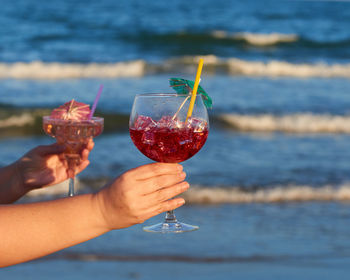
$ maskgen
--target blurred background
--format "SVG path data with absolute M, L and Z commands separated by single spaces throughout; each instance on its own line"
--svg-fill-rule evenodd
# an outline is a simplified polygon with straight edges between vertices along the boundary
M 109 233 L 103 236 L 36 261 L 0 270 L 0 277 L 5 279 L 58 279 L 162 279 L 225 279 L 234 277 L 244 279 L 347 279 L 350 271 L 350 182 L 350 1 L 249 0 L 245 1 L 215 0 L 187 0 L 163 1 L 122 0 L 76 1 L 63 0 L 41 1 L 29 0 L 7 1 L 3 0 L 0 11 L 0 167 L 11 163 L 35 146 L 54 142 L 42 130 L 42 116 L 71 99 L 91 104 L 101 83 L 105 86 L 95 115 L 105 117 L 105 132 L 96 139 L 90 166 L 79 175 L 79 193 L 95 191 L 112 178 L 131 168 L 150 162 L 132 144 L 128 131 L 128 119 L 135 94 L 150 92 L 171 92 L 169 77 L 179 77 L 194 80 L 199 57 L 204 59 L 201 85 L 213 99 L 213 109 L 209 112 L 211 127 L 206 145 L 196 156 L 183 164 L 192 187 L 185 195 L 187 204 L 176 211 L 178 219 L 201 226 L 198 232 L 173 235 L 159 235 L 142 232 L 142 225 Z M 67 185 L 29 193 L 20 203 L 52 199 L 66 195 Z M 144 223 L 149 225 L 164 218 L 160 215 Z

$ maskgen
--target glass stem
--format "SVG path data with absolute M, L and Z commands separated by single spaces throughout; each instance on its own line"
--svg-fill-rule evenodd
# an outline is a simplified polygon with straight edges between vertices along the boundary
M 73 178 L 69 178 L 69 187 L 68 196 L 74 196 L 74 189 L 75 177 L 71 177 Z
M 66 158 L 68 162 L 68 169 L 67 171 L 69 179 L 69 187 L 68 196 L 70 196 L 70 197 L 75 195 L 75 189 L 74 191 L 75 183 L 75 170 L 79 160 L 77 157 L 73 157 L 70 155 L 66 155 Z
M 165 219 L 165 223 L 177 223 L 177 220 L 175 214 L 174 215 L 174 210 L 170 210 L 172 211 L 167 211 L 166 214 Z

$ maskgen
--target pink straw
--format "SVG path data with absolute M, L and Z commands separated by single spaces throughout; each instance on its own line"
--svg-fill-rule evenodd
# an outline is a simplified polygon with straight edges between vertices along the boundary
M 98 92 L 95 99 L 90 113 L 88 118 L 90 121 L 93 116 L 96 109 L 96 107 L 102 92 L 104 86 L 101 84 Z

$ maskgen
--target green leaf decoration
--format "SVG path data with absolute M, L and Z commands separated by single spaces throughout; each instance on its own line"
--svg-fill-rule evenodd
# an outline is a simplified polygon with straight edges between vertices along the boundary
M 169 78 L 170 86 L 171 87 L 179 94 L 184 94 L 186 95 L 191 94 L 194 86 L 194 81 L 184 79 L 180 78 Z M 199 85 L 198 87 L 197 94 L 201 94 L 203 99 L 204 105 L 205 103 L 206 108 L 211 109 L 212 107 L 212 100 L 202 87 Z

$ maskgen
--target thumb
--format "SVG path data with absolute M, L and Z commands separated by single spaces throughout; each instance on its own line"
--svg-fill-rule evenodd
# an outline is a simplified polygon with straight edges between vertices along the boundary
M 58 154 L 63 153 L 65 149 L 64 145 L 59 145 L 61 144 L 53 143 L 55 144 L 47 145 L 41 145 L 35 148 L 36 149 L 32 150 L 40 156 L 43 156 L 53 154 Z

